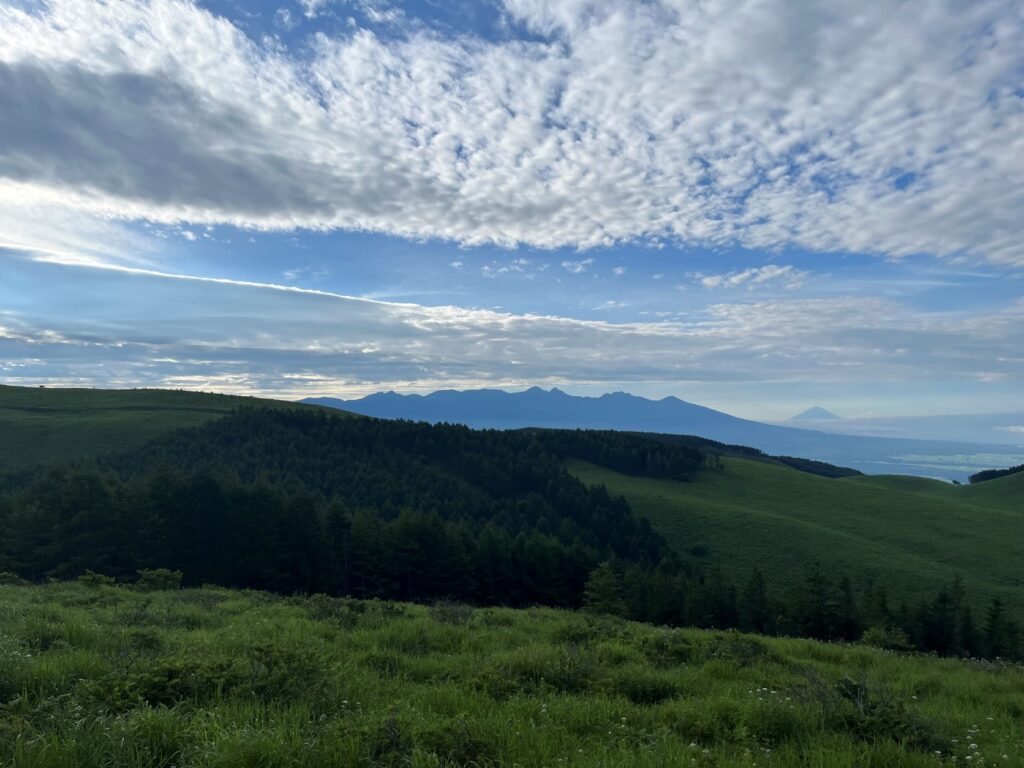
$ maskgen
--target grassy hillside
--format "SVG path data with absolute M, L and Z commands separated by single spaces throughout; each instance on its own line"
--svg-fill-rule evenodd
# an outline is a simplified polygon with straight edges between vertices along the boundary
M 0 386 L 0 473 L 27 468 L 37 464 L 65 461 L 130 450 L 174 429 L 199 425 L 224 415 L 239 407 L 265 404 L 277 407 L 309 407 L 286 402 L 197 392 L 162 390 L 108 390 L 11 387 Z
M 966 581 L 973 596 L 987 600 L 998 593 L 1020 598 L 1024 581 L 1019 565 L 1024 554 L 1024 493 L 1017 475 L 966 488 L 915 478 L 823 478 L 768 464 L 726 457 L 722 471 L 703 471 L 696 482 L 688 483 L 629 477 L 581 462 L 569 462 L 570 470 L 588 484 L 605 484 L 611 493 L 620 494 L 684 555 L 698 545 L 708 551 L 705 560 L 719 563 L 727 575 L 742 580 L 755 565 L 779 583 L 798 581 L 813 562 L 832 572 L 842 571 L 859 581 L 869 578 L 886 585 L 893 596 L 915 598 L 944 586 L 958 572 Z
M 1024 675 L 1020 667 L 900 655 L 864 648 L 691 630 L 668 630 L 547 609 L 522 611 L 275 596 L 217 589 L 158 592 L 75 584 L 0 588 L 0 764 L 24 767 L 121 766 L 134 768 L 232 766 L 490 766 L 497 768 L 668 766 L 856 766 L 1024 765 Z
M 888 490 L 900 490 L 939 499 L 1024 513 L 1024 474 L 1018 473 L 971 485 L 957 486 L 940 481 L 902 476 L 864 476 L 847 479 L 847 482 L 854 482 Z
M 961 496 L 972 504 L 988 506 L 1024 513 L 1024 474 L 1018 473 L 1011 475 L 961 488 Z

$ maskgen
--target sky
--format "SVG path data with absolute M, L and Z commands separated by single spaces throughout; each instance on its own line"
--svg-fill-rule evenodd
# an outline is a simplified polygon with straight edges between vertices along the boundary
M 748 417 L 778 421 L 816 403 L 848 417 L 1023 411 L 1024 399 L 1024 6 L 1017 0 L 829 0 L 480 0 L 278 0 L 271 2 L 139 0 L 0 1 L 0 383 L 112 387 L 161 386 L 292 398 L 448 388 L 555 386 L 581 395 L 623 390 L 653 397 L 672 395 Z

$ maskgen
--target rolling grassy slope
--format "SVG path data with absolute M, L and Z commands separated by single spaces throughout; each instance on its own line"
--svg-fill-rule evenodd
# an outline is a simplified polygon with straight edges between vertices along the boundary
M 285 408 L 310 407 L 288 402 L 208 393 L 166 390 L 144 390 L 41 389 L 0 385 L 0 473 L 24 469 L 37 464 L 65 461 L 130 450 L 176 428 L 196 426 L 224 415 L 239 407 L 262 405 Z
M 1024 513 L 1024 473 L 1018 473 L 972 485 L 956 486 L 939 481 L 902 476 L 864 476 L 844 479 L 845 481 L 890 490 L 898 490 L 939 499 Z
M 973 504 L 997 507 L 1003 509 L 1014 510 L 1024 513 L 1024 474 L 1019 473 L 961 488 L 962 495 Z
M 870 648 L 692 630 L 670 630 L 549 609 L 467 609 L 324 598 L 293 598 L 220 589 L 150 592 L 123 587 L 56 584 L 30 587 L 0 586 L 0 765 L 39 768 L 82 766 L 229 768 L 284 766 L 411 766 L 415 768 L 596 768 L 866 766 L 1024 765 L 1024 671 L 1018 666 L 900 655 Z
M 686 483 L 630 477 L 581 462 L 569 462 L 569 469 L 588 484 L 604 484 L 612 493 L 624 495 L 635 511 L 646 516 L 680 553 L 687 554 L 697 544 L 708 549 L 706 560 L 719 563 L 728 575 L 743 580 L 756 565 L 774 582 L 796 582 L 814 562 L 831 571 L 845 572 L 858 582 L 868 578 L 885 584 L 895 597 L 918 598 L 948 584 L 954 574 L 962 574 L 973 597 L 987 600 L 997 594 L 1024 597 L 1024 576 L 1019 567 L 1024 551 L 1024 494 L 1013 476 L 972 487 L 957 487 L 916 478 L 823 478 L 768 464 L 726 457 L 723 471 L 703 471 L 696 482 Z

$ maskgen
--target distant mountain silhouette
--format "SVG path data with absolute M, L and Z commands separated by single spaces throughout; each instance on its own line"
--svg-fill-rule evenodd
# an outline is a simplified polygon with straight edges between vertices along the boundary
M 380 418 L 459 423 L 476 428 L 585 428 L 696 435 L 727 443 L 750 446 L 775 455 L 787 455 L 824 461 L 874 473 L 902 473 L 963 480 L 972 468 L 965 465 L 964 455 L 1006 451 L 1006 447 L 946 442 L 829 434 L 814 430 L 766 424 L 737 417 L 670 396 L 656 401 L 618 391 L 596 397 L 572 396 L 558 389 L 545 390 L 534 386 L 520 393 L 489 389 L 461 391 L 443 390 L 427 395 L 404 395 L 393 392 L 376 393 L 360 399 L 309 398 L 302 401 Z M 990 461 L 977 464 L 978 469 L 993 466 Z M 934 457 L 959 457 L 946 463 Z
M 839 416 L 819 406 L 815 406 L 805 410 L 791 418 L 792 421 L 829 421 L 840 420 Z

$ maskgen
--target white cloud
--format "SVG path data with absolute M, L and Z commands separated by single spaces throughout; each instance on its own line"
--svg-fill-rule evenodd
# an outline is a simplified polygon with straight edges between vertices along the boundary
M 484 277 L 493 278 L 503 275 L 512 274 L 519 274 L 532 279 L 538 271 L 542 271 L 547 265 L 542 265 L 538 267 L 532 265 L 531 260 L 521 257 L 502 262 L 495 260 L 481 268 L 481 273 Z
M 746 287 L 749 291 L 768 283 L 787 289 L 793 289 L 802 285 L 808 276 L 806 271 L 799 270 L 792 266 L 767 265 L 763 267 L 756 267 L 720 274 L 707 275 L 701 274 L 694 275 L 705 289 L 733 288 Z
M 285 30 L 292 30 L 298 25 L 299 21 L 293 17 L 291 11 L 287 8 L 279 8 L 275 13 L 274 19 L 277 26 Z
M 308 266 L 302 266 L 289 269 L 282 272 L 282 276 L 288 280 L 292 281 L 301 280 L 309 280 L 316 281 L 328 276 L 327 270 Z
M 306 18 L 314 19 L 329 12 L 330 7 L 334 6 L 346 11 L 356 10 L 363 14 L 370 22 L 382 24 L 392 24 L 404 19 L 403 10 L 393 7 L 389 0 L 298 0 Z
M 768 0 L 756 3 L 609 0 L 605 2 L 506 0 L 506 13 L 541 39 L 488 41 L 465 35 L 447 39 L 420 26 L 387 40 L 361 29 L 336 39 L 317 33 L 301 54 L 251 40 L 228 22 L 181 0 L 54 0 L 36 12 L 0 6 L 0 207 L 26 199 L 100 217 L 262 228 L 347 228 L 478 243 L 587 247 L 627 240 L 743 245 L 749 247 L 973 257 L 1008 265 L 1024 265 L 1019 223 L 1024 212 L 1024 101 L 1020 94 L 1024 16 L 1015 0 L 889 2 Z M 387 15 L 386 6 L 362 2 L 362 7 Z M 324 5 L 314 0 L 305 10 L 314 16 Z
M 587 271 L 593 262 L 592 257 L 580 260 L 565 260 L 561 262 L 561 266 L 567 271 L 574 274 L 581 274 Z
M 623 266 L 618 266 L 612 269 L 613 276 L 620 277 L 626 274 L 627 268 Z
M 330 0 L 299 0 L 299 4 L 303 10 L 303 14 L 308 18 L 314 18 L 320 14 L 329 3 Z

